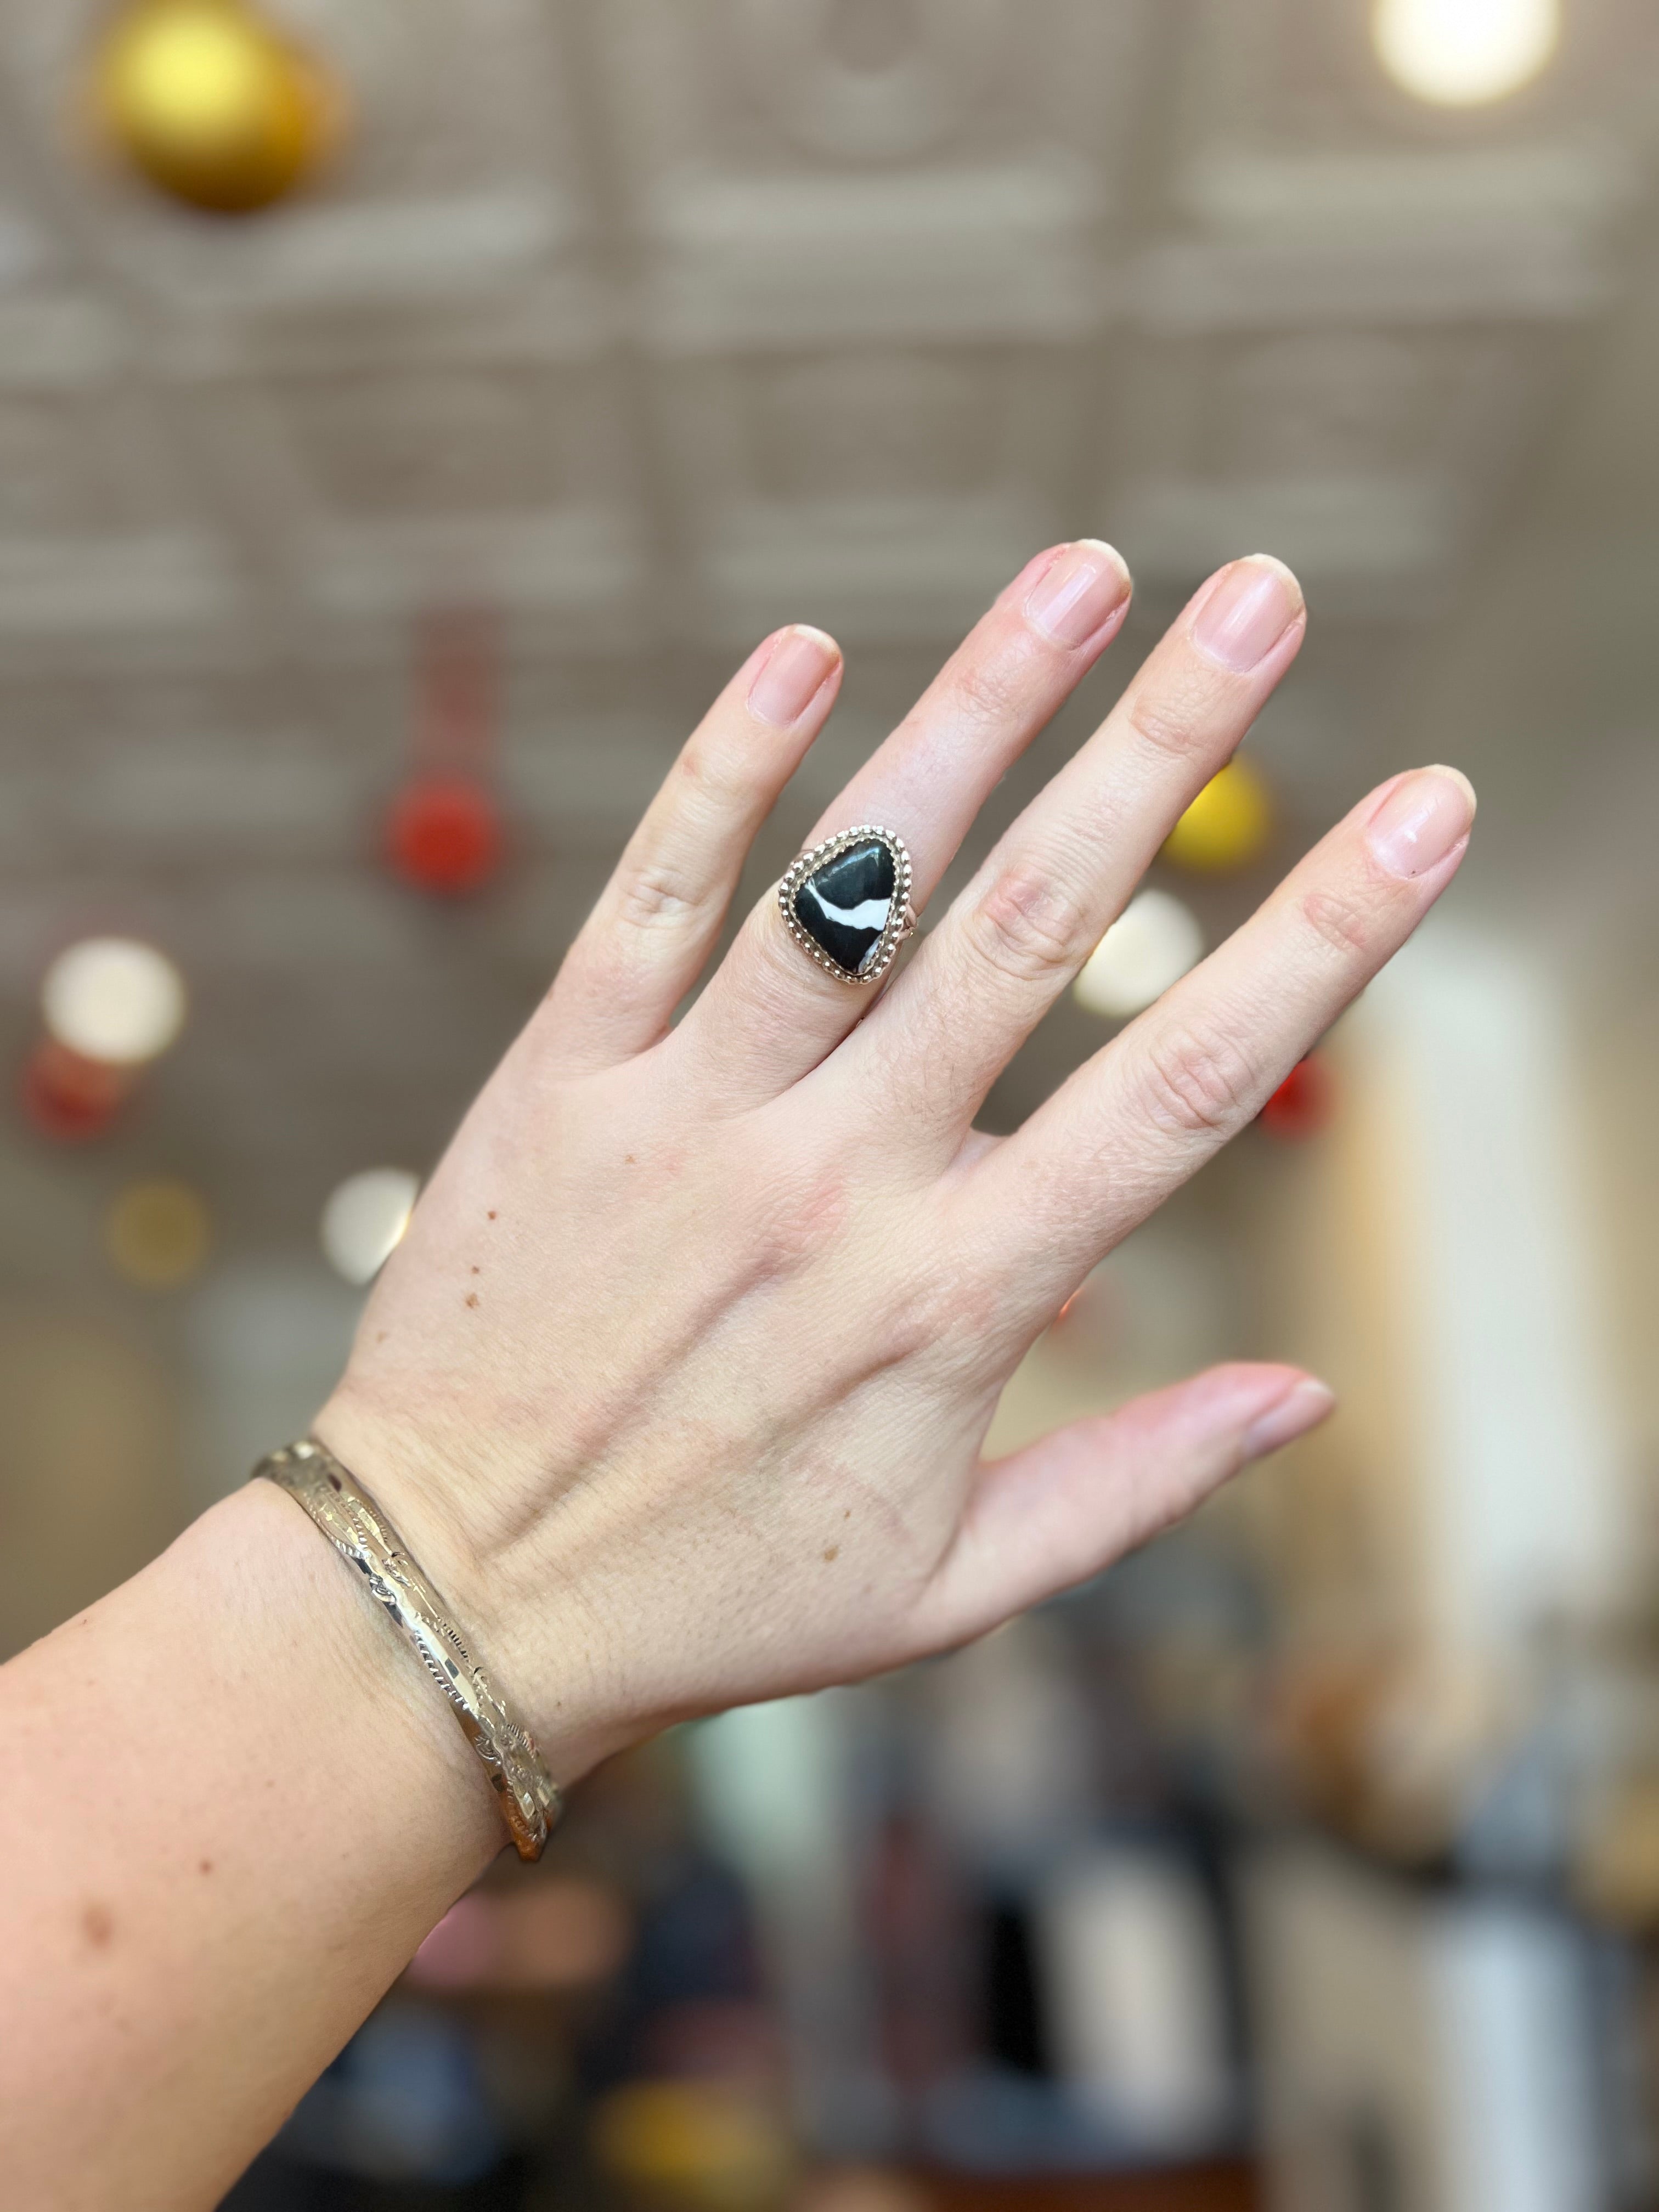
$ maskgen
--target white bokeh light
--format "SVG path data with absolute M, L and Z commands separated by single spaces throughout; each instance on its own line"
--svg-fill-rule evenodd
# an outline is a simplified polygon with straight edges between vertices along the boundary
M 325 1206 L 320 1227 L 321 1243 L 329 1262 L 347 1282 L 364 1286 L 374 1278 L 405 1232 L 419 1190 L 418 1177 L 405 1170 L 385 1167 L 355 1175 L 337 1187 Z
M 1374 27 L 1376 47 L 1386 68 L 1402 88 L 1419 99 L 1438 105 L 1470 106 L 1497 100 L 1519 89 L 1541 71 L 1555 52 L 1561 33 L 1560 0 L 1376 0 Z
M 89 1060 L 118 1066 L 137 1066 L 155 1058 L 173 1043 L 183 1026 L 187 1004 L 185 987 L 176 966 L 155 948 L 133 939 L 103 938 L 85 940 L 67 949 L 52 963 L 42 984 L 41 1006 L 47 1030 L 59 1043 Z
M 1140 893 L 1109 932 L 1078 978 L 1074 989 L 1078 1001 L 1091 1012 L 1111 1018 L 1126 1018 L 1142 1012 L 1194 966 L 1204 953 L 1204 942 L 1199 921 L 1182 902 L 1167 892 L 1150 889 Z

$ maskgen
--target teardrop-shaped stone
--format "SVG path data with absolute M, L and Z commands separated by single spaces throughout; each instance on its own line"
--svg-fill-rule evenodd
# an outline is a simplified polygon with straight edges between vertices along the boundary
M 869 839 L 853 847 L 824 865 L 800 884 L 794 896 L 794 914 L 800 926 L 827 956 L 848 975 L 860 975 L 873 960 L 889 927 L 897 879 L 892 849 L 879 839 Z

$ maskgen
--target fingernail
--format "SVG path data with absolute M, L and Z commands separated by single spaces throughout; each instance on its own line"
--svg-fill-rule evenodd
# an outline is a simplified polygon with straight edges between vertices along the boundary
M 838 664 L 841 653 L 834 641 L 817 629 L 798 625 L 783 634 L 750 687 L 748 702 L 750 711 L 758 718 L 778 727 L 789 727 L 804 714 Z
M 1330 1415 L 1336 1404 L 1335 1395 L 1327 1385 L 1311 1377 L 1304 1377 L 1295 1384 L 1286 1396 L 1249 1427 L 1242 1442 L 1246 1462 L 1257 1460 L 1276 1451 L 1309 1431 Z
M 1476 794 L 1468 778 L 1454 769 L 1437 766 L 1405 776 L 1386 793 L 1367 827 L 1367 840 L 1373 856 L 1389 873 L 1406 880 L 1424 876 L 1445 860 L 1469 835 L 1476 813 Z
M 1022 569 L 999 593 L 993 605 L 996 608 L 1018 605 L 1023 607 L 1030 591 L 1044 574 L 1053 567 L 1065 548 L 1051 545 L 1033 556 Z
M 1249 674 L 1261 664 L 1303 612 L 1304 602 L 1299 584 L 1288 568 L 1270 556 L 1257 555 L 1237 562 L 1224 573 L 1196 613 L 1192 633 L 1196 644 L 1211 658 L 1237 674 Z
M 1133 586 L 1127 567 L 1115 550 L 1098 541 L 1083 540 L 1067 547 L 1036 581 L 1024 602 L 1026 617 L 1050 640 L 1066 647 L 1086 645 L 1128 599 Z

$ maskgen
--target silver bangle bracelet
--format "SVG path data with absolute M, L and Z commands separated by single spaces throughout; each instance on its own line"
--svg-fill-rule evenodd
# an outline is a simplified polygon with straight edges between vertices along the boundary
M 561 1810 L 561 1797 L 531 1734 L 512 1715 L 448 1615 L 447 1606 L 415 1563 L 394 1527 L 352 1474 L 321 1443 L 308 1438 L 275 1451 L 259 1462 L 252 1479 L 268 1479 L 293 1496 L 338 1552 L 363 1576 L 371 1593 L 410 1642 L 448 1699 L 463 1730 L 486 1769 L 515 1847 L 524 1861 L 538 1860 Z

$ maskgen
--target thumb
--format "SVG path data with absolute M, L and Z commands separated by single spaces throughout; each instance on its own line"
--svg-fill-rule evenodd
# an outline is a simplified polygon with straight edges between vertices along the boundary
M 1297 1368 L 1231 1364 L 1133 1401 L 1115 1413 L 1060 1430 L 1017 1454 L 982 1467 L 960 1529 L 925 1600 L 930 1647 L 945 1648 L 988 1632 L 1012 1615 L 1093 1576 L 1118 1558 L 1182 1518 L 1237 1472 L 1313 1429 L 1333 1412 L 1336 1400 L 1327 1386 Z

